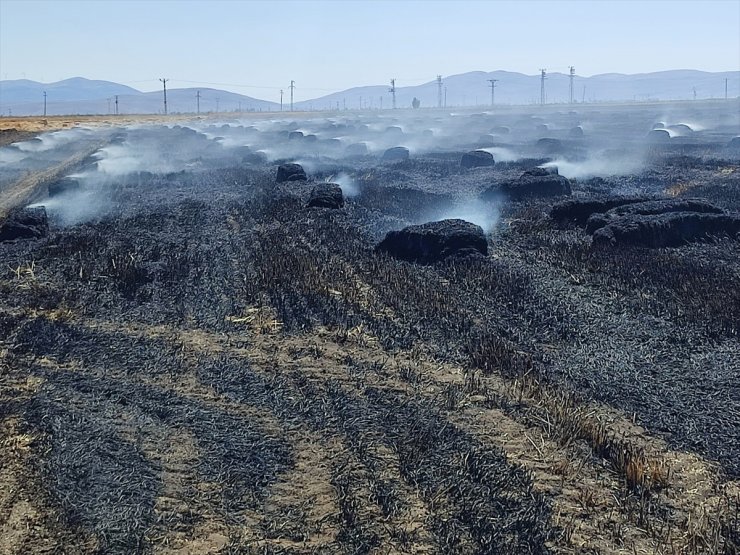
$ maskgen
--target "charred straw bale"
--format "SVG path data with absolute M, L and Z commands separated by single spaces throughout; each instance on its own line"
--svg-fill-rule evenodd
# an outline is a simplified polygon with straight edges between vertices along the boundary
M 409 159 L 409 151 L 407 147 L 398 146 L 387 149 L 384 153 L 382 157 L 382 161 L 404 161 Z
M 492 154 L 483 150 L 475 150 L 463 154 L 460 164 L 462 168 L 469 168 L 493 166 L 495 162 Z
M 348 156 L 365 156 L 368 152 L 367 144 L 363 142 L 359 143 L 355 143 L 351 144 L 346 147 L 345 152 Z
M 47 236 L 49 228 L 47 214 L 44 207 L 35 207 L 33 208 L 24 208 L 12 211 L 8 216 L 6 220 L 0 227 L 0 242 L 10 241 L 22 239 L 35 239 Z
M 60 180 L 50 184 L 48 187 L 48 191 L 49 197 L 52 197 L 64 194 L 70 192 L 75 192 L 80 190 L 81 186 L 79 181 L 71 177 L 65 177 Z
M 648 197 L 640 196 L 610 196 L 585 199 L 571 199 L 560 202 L 554 205 L 550 212 L 550 217 L 554 220 L 560 223 L 572 222 L 578 225 L 585 225 L 591 214 L 604 213 L 613 208 L 634 203 L 644 202 L 652 199 Z
M 288 163 L 286 164 L 281 164 L 278 168 L 276 178 L 277 182 L 298 181 L 306 181 L 307 177 L 306 172 L 300 164 L 292 163 Z
M 335 209 L 341 208 L 344 204 L 344 200 L 342 190 L 340 186 L 334 183 L 324 183 L 317 186 L 311 191 L 308 207 L 315 207 Z
M 484 199 L 498 196 L 502 194 L 513 200 L 521 200 L 529 198 L 535 198 L 570 195 L 571 189 L 568 179 L 557 174 L 557 168 L 534 168 L 523 173 L 518 180 L 506 182 L 498 186 L 494 186 L 485 191 L 482 195 Z
M 396 258 L 424 264 L 437 262 L 450 257 L 475 257 L 487 255 L 487 242 L 481 227 L 466 221 L 458 219 L 448 219 L 414 226 L 410 226 L 399 231 L 390 231 L 382 242 L 377 245 L 376 251 L 385 252 Z
M 713 214 L 690 212 L 673 212 L 656 215 L 630 215 L 619 218 L 599 229 L 593 235 L 594 245 L 614 245 L 621 244 L 652 248 L 673 247 L 680 246 L 686 243 L 706 240 L 714 236 L 728 236 L 740 239 L 740 216 L 725 214 Z
M 597 230 L 614 221 L 625 216 L 640 215 L 647 216 L 678 212 L 690 212 L 712 214 L 719 214 L 724 213 L 722 209 L 702 199 L 662 199 L 628 204 L 615 207 L 602 214 L 594 214 L 586 221 L 586 231 L 592 234 Z

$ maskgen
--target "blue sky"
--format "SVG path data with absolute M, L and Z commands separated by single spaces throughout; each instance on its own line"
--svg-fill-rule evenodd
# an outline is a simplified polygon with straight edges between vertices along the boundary
M 77 76 L 121 82 L 142 90 L 159 89 L 158 77 L 170 77 L 172 87 L 215 85 L 247 95 L 271 99 L 294 78 L 297 84 L 296 98 L 307 98 L 357 85 L 382 84 L 396 76 L 399 87 L 429 81 L 437 74 L 448 75 L 475 70 L 491 71 L 500 69 L 535 74 L 541 68 L 564 73 L 573 64 L 579 76 L 613 72 L 638 73 L 671 69 L 740 70 L 740 0 L 698 1 L 458 1 L 287 1 L 97 0 L 75 1 L 0 0 L 0 79 L 26 78 L 46 82 Z

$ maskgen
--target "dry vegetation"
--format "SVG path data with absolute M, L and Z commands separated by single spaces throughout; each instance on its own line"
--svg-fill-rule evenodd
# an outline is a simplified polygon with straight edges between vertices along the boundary
M 0 444 L 0 553 L 591 553 L 732 554 L 739 550 L 740 452 L 738 401 L 740 246 L 727 240 L 677 249 L 593 250 L 582 231 L 558 229 L 546 216 L 547 202 L 506 207 L 488 259 L 417 266 L 375 254 L 372 247 L 386 229 L 424 207 L 433 208 L 450 200 L 440 183 L 464 179 L 453 155 L 355 170 L 363 192 L 339 211 L 304 208 L 310 184 L 275 185 L 272 167 L 253 166 L 122 180 L 109 190 L 115 212 L 99 221 L 56 230 L 46 240 L 0 245 Z M 691 189 L 737 209 L 737 166 L 729 174 L 694 159 L 681 171 L 696 184 Z M 675 159 L 655 162 L 661 176 L 678 170 Z M 515 164 L 485 171 L 520 171 Z

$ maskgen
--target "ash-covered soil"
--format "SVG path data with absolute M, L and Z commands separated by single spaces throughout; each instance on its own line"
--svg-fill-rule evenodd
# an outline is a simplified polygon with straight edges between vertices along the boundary
M 136 127 L 19 147 L 5 153 L 0 173 L 11 188 L 13 175 L 60 156 L 77 141 L 105 140 L 106 146 L 74 168 L 80 188 L 44 199 L 52 229 L 44 239 L 0 243 L 0 433 L 4 454 L 0 469 L 0 551 L 87 553 L 530 553 L 737 552 L 740 461 L 740 240 L 720 236 L 670 249 L 594 245 L 582 227 L 551 221 L 548 211 L 564 197 L 511 199 L 483 193 L 539 166 L 557 165 L 576 198 L 610 194 L 704 199 L 734 215 L 740 210 L 740 160 L 728 143 L 738 131 L 728 116 L 737 104 L 707 103 L 696 106 L 606 107 L 547 113 L 340 115 L 334 118 L 227 123 L 217 126 Z M 489 254 L 420 265 L 392 258 L 374 249 L 391 229 L 456 217 L 483 227 Z M 324 181 L 339 183 L 346 197 L 340 209 L 307 207 L 312 188 Z M 309 180 L 276 183 L 277 164 L 301 162 Z M 495 166 L 462 168 L 462 155 L 480 147 L 494 154 Z M 382 152 L 398 145 L 411 150 L 407 161 L 382 162 Z M 671 140 L 656 145 L 647 134 L 659 122 Z M 676 122 L 703 121 L 687 131 Z

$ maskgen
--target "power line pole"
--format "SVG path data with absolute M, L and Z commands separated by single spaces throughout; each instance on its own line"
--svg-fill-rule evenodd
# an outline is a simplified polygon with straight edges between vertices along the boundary
M 541 73 L 541 105 L 545 105 L 545 85 L 546 73 L 546 69 L 540 69 Z
M 493 109 L 495 102 L 495 83 L 499 80 L 495 79 L 490 79 L 487 81 L 489 81 L 491 89 L 491 106 Z
M 693 100 L 696 100 L 697 96 L 696 88 L 694 86 L 693 88 Z
M 293 112 L 294 108 L 294 97 L 295 81 L 291 79 L 290 86 L 290 111 Z
M 159 80 L 163 83 L 164 103 L 164 113 L 166 116 L 168 112 L 167 107 L 166 83 L 169 79 L 161 78 L 160 78 Z
M 395 111 L 396 107 L 396 93 L 395 82 L 395 78 L 394 78 L 390 80 L 391 86 L 389 90 L 389 91 L 392 95 L 392 107 Z
M 574 104 L 574 84 L 575 70 L 574 66 L 570 66 L 569 68 L 570 74 L 569 72 L 570 86 L 570 104 Z
M 446 109 L 447 105 L 447 88 L 445 85 L 444 90 L 444 106 Z
M 438 94 L 438 108 L 442 108 L 442 77 L 441 75 L 437 75 L 436 82 L 437 80 Z
M 47 92 L 45 91 L 43 92 L 44 100 L 44 117 L 48 116 L 47 115 Z
M 280 89 L 280 110 L 282 113 L 283 109 L 283 96 L 284 92 L 283 89 Z
M 725 83 L 725 100 L 729 99 L 728 98 L 728 78 L 726 78 L 724 79 Z
M 117 95 L 115 95 L 115 115 L 119 115 L 119 96 Z
M 200 102 L 201 94 L 199 90 L 196 93 L 196 112 L 199 116 L 200 110 Z

